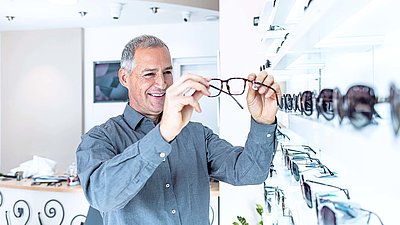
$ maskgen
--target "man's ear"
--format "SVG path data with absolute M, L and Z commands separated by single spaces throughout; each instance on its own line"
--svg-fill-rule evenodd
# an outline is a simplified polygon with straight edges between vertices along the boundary
M 128 86 L 127 81 L 129 75 L 126 70 L 125 68 L 120 68 L 118 72 L 119 81 L 121 84 L 122 85 L 125 87 L 127 87 Z

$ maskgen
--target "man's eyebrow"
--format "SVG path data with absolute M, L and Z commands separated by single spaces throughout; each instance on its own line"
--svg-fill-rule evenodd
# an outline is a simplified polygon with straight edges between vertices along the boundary
M 159 70 L 155 68 L 154 69 L 150 68 L 149 68 L 145 69 L 144 68 L 141 72 L 143 73 L 148 72 L 155 72 Z M 165 68 L 164 67 L 163 71 L 167 70 L 171 70 L 174 68 L 171 66 L 169 66 Z
M 164 70 L 172 70 L 174 68 L 171 66 L 167 66 L 169 67 L 164 68 Z

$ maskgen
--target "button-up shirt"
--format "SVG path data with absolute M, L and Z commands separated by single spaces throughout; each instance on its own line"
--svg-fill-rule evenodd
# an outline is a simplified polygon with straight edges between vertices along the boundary
M 82 136 L 82 140 L 76 152 L 77 159 L 78 173 L 84 193 L 91 206 L 99 210 L 103 216 L 104 224 L 109 225 L 204 225 L 209 224 L 210 184 L 210 178 L 236 185 L 244 185 L 257 184 L 264 182 L 268 176 L 269 168 L 276 148 L 275 135 L 276 124 L 270 125 L 259 124 L 252 119 L 250 131 L 244 147 L 234 146 L 222 139 L 210 129 L 200 123 L 190 122 L 170 144 L 161 137 L 159 126 L 127 105 L 123 114 L 110 119 L 104 124 L 96 126 Z

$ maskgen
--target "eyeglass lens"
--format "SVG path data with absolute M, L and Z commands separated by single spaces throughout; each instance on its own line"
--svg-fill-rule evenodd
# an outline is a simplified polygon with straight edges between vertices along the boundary
M 323 206 L 321 209 L 321 213 L 320 216 L 322 223 L 322 225 L 336 225 L 336 217 L 334 212 L 328 207 L 327 206 Z
M 399 133 L 400 127 L 400 90 L 395 87 L 394 83 L 393 82 L 390 86 L 390 93 L 389 100 L 391 107 L 391 113 L 392 123 L 393 129 L 396 135 Z
M 313 112 L 313 93 L 310 91 L 304 91 L 301 96 L 301 108 L 303 113 L 308 116 L 311 116 Z
M 319 115 L 320 114 L 328 121 L 333 119 L 335 115 L 334 113 L 333 106 L 333 89 L 323 89 L 317 98 L 317 102 L 316 107 L 318 114 Z

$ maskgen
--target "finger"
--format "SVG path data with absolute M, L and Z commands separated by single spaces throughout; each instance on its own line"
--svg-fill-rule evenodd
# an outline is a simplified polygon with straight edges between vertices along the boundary
M 280 88 L 279 84 L 275 83 L 273 83 L 273 84 L 269 86 L 272 88 L 268 88 L 268 90 L 265 95 L 266 98 L 270 98 L 275 99 L 279 98 L 278 93 L 280 93 Z
M 259 91 L 260 94 L 266 94 L 266 93 L 271 91 L 271 89 L 267 87 L 271 87 L 274 83 L 274 79 L 273 75 L 270 75 L 268 76 L 264 79 L 263 84 L 267 86 L 264 86 L 260 87 L 258 91 Z
M 251 87 L 253 86 L 252 82 L 248 82 L 248 88 L 249 86 L 247 94 L 247 100 L 251 99 L 255 99 L 254 98 L 256 94 L 256 90 L 255 90 Z M 254 73 L 252 73 L 248 75 L 248 80 L 253 81 L 256 79 L 256 74 Z
M 193 90 L 196 91 L 200 91 L 205 95 L 210 95 L 210 93 L 208 89 L 208 86 L 206 86 L 202 83 L 192 80 L 186 80 L 185 82 L 175 85 L 170 91 L 171 94 L 176 95 L 184 95 Z
M 206 86 L 208 87 L 209 85 L 209 79 L 201 76 L 199 75 L 189 73 L 187 74 L 182 75 L 180 79 L 175 83 L 178 85 L 179 85 L 188 81 L 189 80 L 195 81 L 201 83 Z
M 189 106 L 190 106 L 196 110 L 196 112 L 200 113 L 201 112 L 201 108 L 199 103 L 198 100 L 194 99 L 196 98 L 192 96 L 184 96 L 180 98 L 180 102 L 183 106 L 182 108 Z

